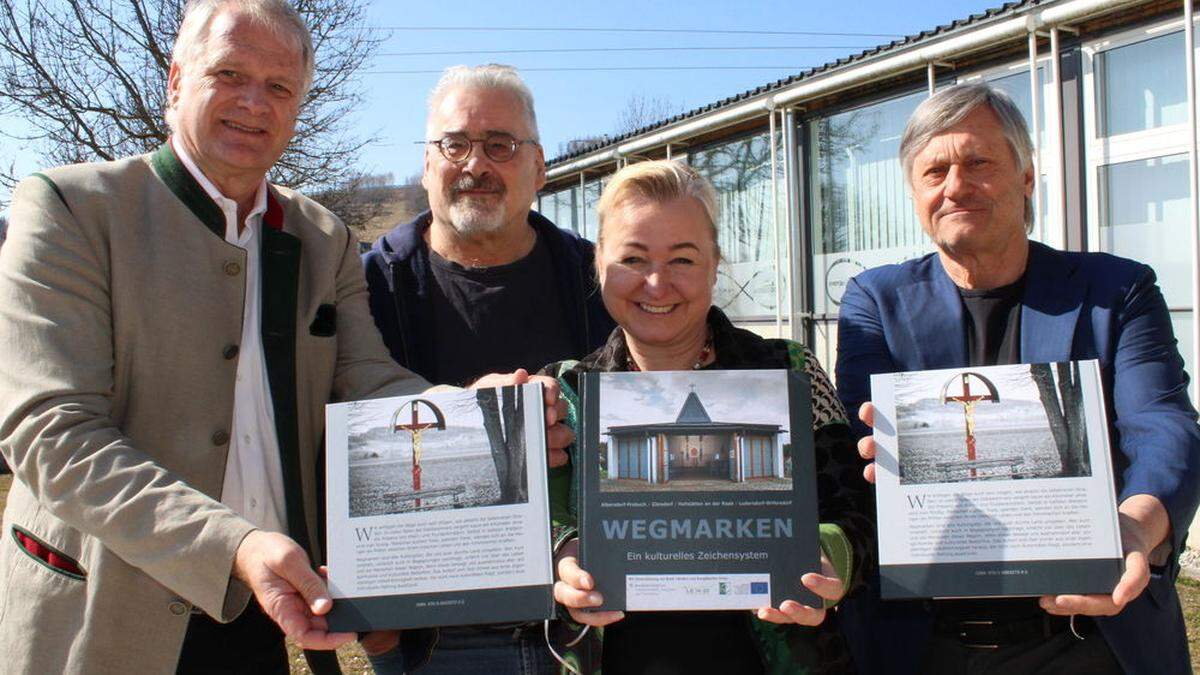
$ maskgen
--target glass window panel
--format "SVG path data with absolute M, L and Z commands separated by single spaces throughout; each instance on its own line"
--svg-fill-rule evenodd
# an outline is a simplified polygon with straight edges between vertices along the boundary
M 1185 153 L 1109 165 L 1099 167 L 1100 245 L 1102 250 L 1143 262 L 1153 267 L 1165 299 L 1170 308 L 1173 330 L 1188 374 L 1195 377 L 1195 356 L 1193 349 L 1191 266 L 1188 157 Z
M 1003 91 L 1010 96 L 1022 114 L 1032 133 L 1032 93 L 1030 88 L 1028 68 L 1008 75 L 988 80 L 988 84 Z M 1043 66 L 1038 66 L 1040 93 L 1039 102 L 1039 136 L 1040 140 L 1039 147 L 1046 148 L 1049 142 L 1048 137 L 1047 98 L 1053 94 L 1048 83 L 1047 69 Z
M 539 199 L 539 212 L 557 226 L 581 233 L 579 206 L 580 190 L 579 186 L 572 187 L 541 195 Z
M 1100 167 L 1099 182 L 1100 228 L 1100 249 L 1151 265 L 1158 276 L 1158 282 L 1170 307 L 1183 309 L 1192 308 L 1188 156 L 1184 153 L 1162 157 L 1114 164 Z
M 776 234 L 772 198 L 771 152 L 766 133 L 690 153 L 689 164 L 712 182 L 718 194 L 720 210 L 718 241 L 724 260 L 720 268 L 713 302 L 734 319 L 759 319 L 773 317 L 776 311 Z M 781 181 L 778 189 L 780 227 L 786 226 L 782 203 L 784 197 L 782 148 L 777 145 L 778 158 L 776 176 Z M 785 270 L 788 261 L 781 259 L 780 263 Z M 781 143 L 781 134 L 776 134 L 776 142 Z
M 598 216 L 596 210 L 603 188 L 609 180 L 609 175 L 604 177 L 587 181 L 584 186 L 584 216 L 583 227 L 580 234 L 591 241 L 596 241 L 598 229 Z
M 1184 34 L 1180 31 L 1105 51 L 1097 56 L 1097 108 L 1100 113 L 1099 132 L 1101 136 L 1110 136 L 1187 122 L 1187 103 Z
M 819 314 L 835 314 L 847 281 L 861 271 L 881 264 L 899 262 L 931 250 L 914 211 L 898 156 L 900 137 L 911 113 L 927 94 L 923 91 L 819 119 L 810 125 L 812 136 L 812 186 L 809 191 L 812 201 L 814 310 Z
M 811 347 L 820 364 L 836 385 L 835 366 L 836 362 L 837 340 L 837 321 L 819 320 L 814 322 L 814 339 Z

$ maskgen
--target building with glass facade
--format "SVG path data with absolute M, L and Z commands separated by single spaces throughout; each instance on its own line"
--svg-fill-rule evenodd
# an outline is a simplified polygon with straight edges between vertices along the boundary
M 713 181 L 721 200 L 720 244 L 727 258 L 720 271 L 715 301 L 738 324 L 769 336 L 789 337 L 810 344 L 830 371 L 835 358 L 838 307 L 846 281 L 866 268 L 919 256 L 932 250 L 917 221 L 897 155 L 901 131 L 918 103 L 940 87 L 983 79 L 1010 93 L 1025 115 L 1033 136 L 1038 174 L 1032 238 L 1062 249 L 1111 252 L 1153 265 L 1169 306 L 1180 350 L 1193 377 L 1200 340 L 1200 315 L 1193 311 L 1197 289 L 1198 234 L 1195 24 L 1190 3 L 1099 0 L 1020 1 L 822 66 L 549 162 L 547 183 L 537 208 L 556 223 L 595 238 L 595 206 L 605 179 L 624 163 L 667 157 L 685 160 Z

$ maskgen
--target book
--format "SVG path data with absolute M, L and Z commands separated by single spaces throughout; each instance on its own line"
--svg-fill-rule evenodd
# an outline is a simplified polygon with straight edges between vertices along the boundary
M 516 386 L 368 400 L 329 405 L 326 409 L 326 448 L 328 585 L 334 604 L 327 620 L 331 631 L 349 631 L 543 620 L 554 616 L 543 397 L 540 383 Z
M 581 460 L 576 467 L 580 488 L 580 565 L 593 576 L 606 608 L 631 611 L 758 609 L 793 599 L 810 606 L 820 606 L 820 599 L 800 584 L 803 573 L 820 570 L 810 384 L 805 376 L 783 370 L 588 373 L 581 376 Z
M 875 408 L 876 474 L 881 593 L 884 599 L 1110 593 L 1122 574 L 1123 562 L 1108 433 L 1098 362 L 1084 362 L 980 367 L 872 375 L 871 386 Z

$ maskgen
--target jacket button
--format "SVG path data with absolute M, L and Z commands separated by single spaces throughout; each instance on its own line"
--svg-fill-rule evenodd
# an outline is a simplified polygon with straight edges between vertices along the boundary
M 223 350 L 222 354 L 225 360 L 232 360 L 238 355 L 239 351 L 239 346 L 235 344 L 231 344 L 226 346 Z
M 224 264 L 223 269 L 226 275 L 233 277 L 239 275 L 241 272 L 241 265 L 235 261 L 229 261 Z
M 211 438 L 213 445 L 219 446 L 227 444 L 230 440 L 230 436 L 228 432 L 224 430 L 218 430 L 212 434 Z
M 169 603 L 168 608 L 171 613 L 176 616 L 181 616 L 189 612 L 189 608 L 185 603 L 180 601 L 173 601 Z

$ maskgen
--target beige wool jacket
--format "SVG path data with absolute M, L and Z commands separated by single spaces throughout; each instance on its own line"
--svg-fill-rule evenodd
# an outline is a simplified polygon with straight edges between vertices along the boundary
M 224 218 L 167 146 L 150 155 L 106 163 L 61 167 L 22 181 L 14 194 L 9 237 L 0 252 L 0 448 L 15 475 L 0 532 L 0 673 L 173 673 L 193 606 L 224 622 L 235 618 L 248 601 L 248 590 L 230 577 L 235 549 L 253 526 L 218 501 L 226 465 L 244 297 L 245 251 L 224 241 Z M 298 193 L 272 186 L 262 241 L 262 330 L 269 382 L 284 475 L 289 533 L 315 555 L 319 547 L 318 465 L 326 402 L 423 391 L 428 383 L 393 364 L 372 322 L 356 240 L 334 215 Z M 37 542 L 80 567 L 83 574 L 64 573 L 27 552 L 18 535 Z

